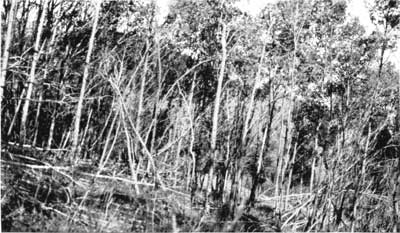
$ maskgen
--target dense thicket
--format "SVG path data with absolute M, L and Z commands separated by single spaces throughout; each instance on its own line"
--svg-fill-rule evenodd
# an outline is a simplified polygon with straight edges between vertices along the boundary
M 168 15 L 161 19 L 157 4 L 138 1 L 60 1 L 56 0 L 26 1 L 9 0 L 1 2 L 1 60 L 0 95 L 1 119 L 2 231 L 74 231 L 281 231 L 400 231 L 400 85 L 399 66 L 389 59 L 397 45 L 400 21 L 400 2 L 393 0 L 376 0 L 370 3 L 370 17 L 376 28 L 368 34 L 359 21 L 348 16 L 346 1 L 321 0 L 305 1 L 280 1 L 267 5 L 256 18 L 240 10 L 235 1 L 199 0 L 172 1 Z

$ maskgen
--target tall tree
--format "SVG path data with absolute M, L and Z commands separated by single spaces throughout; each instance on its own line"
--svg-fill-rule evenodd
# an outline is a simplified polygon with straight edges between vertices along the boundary
M 13 27 L 14 17 L 15 6 L 17 1 L 15 0 L 16 1 L 11 1 L 11 5 L 7 21 L 8 22 L 7 27 L 6 37 L 5 38 L 4 51 L 1 50 L 2 49 L 1 42 L 0 43 L 0 54 L 2 52 L 0 70 L 1 68 L 0 75 L 0 112 L 1 110 L 0 117 L 0 129 L 3 129 L 2 124 L 2 117 L 3 111 L 2 106 L 4 87 L 5 89 L 5 83 L 8 65 L 9 53 L 10 45 L 12 38 L 12 31 Z M 2 17 L 3 12 L 4 8 L 3 9 L 3 5 L 1 2 L 0 11 L 0 18 L 3 18 Z M 2 35 L 2 20 L 0 19 L 0 35 Z M 2 136 L 3 130 L 1 130 L 0 135 L 0 145 L 1 147 L 2 140 Z M 0 38 L 0 42 L 1 41 L 2 41 L 2 38 Z M 0 157 L 1 155 L 1 150 L 0 152 Z
M 27 135 L 27 130 L 26 126 L 28 115 L 29 108 L 34 85 L 36 78 L 35 76 L 37 64 L 39 60 L 41 53 L 40 49 L 41 51 L 40 40 L 41 42 L 43 28 L 48 5 L 48 0 L 44 0 L 43 5 L 43 7 L 41 11 L 41 15 L 38 27 L 38 29 L 34 46 L 34 52 L 28 80 L 28 85 L 26 94 L 25 99 L 25 101 L 22 112 L 21 125 L 21 140 L 25 142 Z
M 74 156 L 79 155 L 80 151 L 79 135 L 80 131 L 80 123 L 82 114 L 83 104 L 85 96 L 87 81 L 89 74 L 91 55 L 93 50 L 98 21 L 99 17 L 99 13 L 101 6 L 101 1 L 97 1 L 94 14 L 94 18 L 92 30 L 89 42 L 89 45 L 86 57 L 83 76 L 79 98 L 76 111 L 74 123 L 74 128 L 72 142 L 72 152 Z
M 214 177 L 214 173 L 215 165 L 217 157 L 217 136 L 219 123 L 218 122 L 219 118 L 219 114 L 221 102 L 221 98 L 223 79 L 225 74 L 225 70 L 227 57 L 227 35 L 228 31 L 226 23 L 222 22 L 221 36 L 220 40 L 222 48 L 221 60 L 219 73 L 218 80 L 217 89 L 214 104 L 213 115 L 212 119 L 211 142 L 211 153 L 212 163 L 209 175 L 209 181 L 207 193 L 211 190 Z

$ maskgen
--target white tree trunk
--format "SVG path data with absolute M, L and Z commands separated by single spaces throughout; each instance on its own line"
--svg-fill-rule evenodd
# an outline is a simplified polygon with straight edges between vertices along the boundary
M 1 101 L 3 97 L 3 89 L 5 84 L 6 72 L 8 64 L 9 50 L 10 45 L 12 37 L 12 30 L 14 18 L 14 12 L 16 1 L 11 1 L 10 13 L 9 14 L 7 29 L 4 47 L 4 51 L 2 54 L 1 64 L 0 69 L 1 67 L 0 82 L 0 108 L 1 106 Z M 4 10 L 3 8 L 3 4 L 1 4 L 0 14 L 1 13 L 2 14 Z M 0 20 L 0 34 L 2 34 L 1 19 Z M 2 48 L 1 40 L 0 41 L 0 52 Z
M 249 101 L 248 109 L 246 115 L 242 137 L 242 144 L 245 145 L 246 141 L 247 133 L 249 129 L 250 119 L 253 112 L 253 108 L 255 96 L 259 83 L 261 80 L 261 71 L 265 56 L 266 42 L 264 41 L 263 43 L 260 61 L 259 60 L 258 68 L 255 79 L 253 87 L 250 98 L 250 103 Z
M 6 71 L 7 69 L 9 53 L 9 49 L 11 41 L 12 35 L 12 29 L 14 18 L 14 10 L 16 2 L 17 1 L 11 1 L 11 4 L 9 16 L 5 41 L 3 56 L 1 57 L 0 74 L 0 129 L 1 131 L 2 127 L 1 123 L 2 121 L 2 115 L 1 117 L 2 111 L 3 89 L 5 86 Z M 3 3 L 1 3 L 0 10 L 0 17 L 4 11 L 3 7 Z M 0 35 L 2 35 L 2 27 L 1 16 L 0 19 Z M 1 147 L 2 139 L 1 135 L 3 133 L 0 131 L 0 149 Z M 0 38 L 0 54 L 1 52 L 2 46 L 1 42 L 3 38 Z M 0 158 L 1 156 L 1 149 L 0 150 Z
M 213 153 L 216 148 L 217 133 L 218 127 L 218 117 L 221 99 L 222 85 L 225 72 L 225 68 L 227 55 L 226 46 L 226 35 L 227 31 L 225 23 L 223 26 L 222 33 L 221 43 L 222 45 L 222 57 L 220 70 L 218 79 L 217 90 L 215 100 L 213 115 L 212 122 L 211 144 L 211 149 Z
M 21 141 L 25 141 L 27 135 L 25 134 L 27 133 L 26 128 L 26 123 L 29 109 L 30 101 L 32 95 L 33 89 L 33 84 L 35 81 L 35 73 L 37 64 L 40 57 L 40 41 L 43 29 L 43 26 L 47 10 L 48 2 L 48 0 L 44 0 L 43 5 L 44 3 L 43 7 L 38 27 L 38 30 L 34 46 L 34 51 L 33 60 L 31 65 L 30 74 L 28 80 L 28 86 L 26 95 L 26 99 L 24 104 L 23 109 L 21 121 L 21 128 L 22 126 L 21 135 Z
M 223 24 L 221 39 L 222 51 L 222 58 L 221 62 L 219 75 L 218 80 L 217 89 L 214 106 L 212 122 L 211 143 L 211 154 L 213 161 L 213 163 L 210 169 L 209 175 L 209 179 L 207 191 L 208 192 L 211 190 L 212 183 L 214 170 L 214 166 L 215 160 L 217 156 L 216 147 L 217 136 L 218 126 L 218 117 L 221 101 L 222 85 L 225 72 L 226 61 L 227 57 L 227 51 L 226 47 L 227 39 L 226 33 L 227 35 L 227 28 L 226 24 Z
M 82 82 L 79 99 L 78 102 L 76 114 L 75 113 L 74 129 L 72 141 L 72 150 L 73 154 L 79 154 L 80 151 L 79 144 L 80 122 L 82 113 L 83 103 L 85 93 L 86 89 L 87 79 L 89 75 L 90 61 L 92 52 L 94 45 L 95 35 L 97 27 L 101 2 L 102 1 L 97 1 L 96 6 L 96 8 L 94 17 L 94 21 L 90 38 L 89 42 L 89 46 L 85 62 L 84 72 Z

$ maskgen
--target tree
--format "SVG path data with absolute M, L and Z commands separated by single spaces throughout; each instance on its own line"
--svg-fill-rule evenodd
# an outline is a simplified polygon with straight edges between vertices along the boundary
M 168 15 L 161 25 L 158 20 L 160 13 L 154 1 L 117 1 L 97 2 L 95 7 L 90 1 L 45 1 L 5 2 L 0 31 L 8 27 L 13 39 L 3 32 L 0 47 L 9 47 L 2 55 L 1 74 L 4 92 L 2 98 L 2 129 L 7 128 L 8 143 L 2 145 L 2 189 L 2 230 L 30 231 L 87 229 L 91 231 L 299 231 L 394 231 L 398 229 L 399 125 L 393 118 L 400 116 L 396 64 L 384 60 L 396 45 L 394 33 L 398 27 L 398 2 L 389 0 L 375 1 L 371 13 L 379 30 L 367 36 L 359 21 L 347 17 L 347 0 L 272 1 L 257 17 L 248 15 L 238 1 L 194 0 L 173 1 Z
M 43 9 L 42 9 L 37 33 L 34 47 L 34 51 L 33 58 L 30 70 L 30 74 L 29 76 L 27 89 L 25 99 L 25 101 L 22 112 L 21 125 L 22 129 L 21 130 L 21 140 L 25 142 L 27 134 L 26 124 L 33 89 L 34 82 L 36 77 L 35 76 L 36 68 L 38 61 L 40 57 L 41 51 L 40 41 L 42 36 L 43 27 L 48 5 L 48 1 L 46 0 L 45 0 L 43 4 Z
M 12 38 L 12 31 L 14 19 L 14 13 L 15 9 L 16 1 L 11 1 L 11 3 L 10 10 L 8 14 L 7 25 L 7 29 L 4 47 L 4 52 L 3 49 L 1 41 L 0 44 L 0 52 L 2 52 L 0 69 L 1 67 L 0 76 L 0 108 L 1 112 L 0 117 L 0 127 L 2 130 L 2 120 L 3 110 L 2 106 L 3 98 L 3 93 L 5 86 L 6 76 L 7 74 L 10 45 Z M 0 135 L 0 146 L 2 146 L 2 141 L 3 129 Z M 0 17 L 1 19 L 1 15 L 3 12 L 3 4 L 1 4 L 0 13 Z M 0 35 L 2 31 L 2 21 L 0 18 Z M 0 158 L 2 152 L 0 150 Z
M 101 1 L 98 1 L 95 8 L 93 25 L 91 34 L 89 42 L 89 45 L 86 57 L 83 76 L 82 79 L 81 89 L 77 106 L 76 111 L 74 123 L 74 129 L 72 141 L 72 153 L 74 157 L 79 156 L 80 150 L 79 136 L 80 132 L 80 124 L 82 112 L 84 97 L 85 99 L 86 85 L 89 74 L 90 64 L 91 55 L 93 50 L 98 21 L 100 8 L 101 8 Z

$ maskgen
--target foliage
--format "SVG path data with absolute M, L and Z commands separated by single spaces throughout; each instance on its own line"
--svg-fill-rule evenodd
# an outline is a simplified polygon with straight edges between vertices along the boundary
M 371 19 L 378 29 L 368 35 L 358 20 L 347 18 L 347 1 L 320 0 L 310 1 L 280 1 L 268 4 L 255 18 L 240 9 L 235 1 L 195 0 L 171 1 L 169 14 L 161 25 L 157 20 L 157 4 L 140 1 L 104 1 L 101 5 L 90 62 L 86 64 L 95 13 L 91 2 L 50 0 L 40 43 L 41 49 L 27 122 L 28 134 L 23 138 L 20 106 L 26 101 L 25 90 L 35 53 L 33 49 L 44 2 L 18 1 L 9 58 L 1 54 L 8 62 L 1 108 L 2 198 L 2 231 L 175 231 L 397 231 L 400 227 L 399 210 L 400 178 L 400 134 L 399 129 L 400 107 L 398 66 L 384 59 L 396 46 L 400 14 L 398 0 L 375 0 L 370 8 Z M 217 86 L 221 70 L 225 70 L 222 80 L 222 90 L 217 119 L 212 117 L 217 99 Z M 2 30 L 7 30 L 10 11 L 10 1 L 5 1 L 1 17 Z M 80 121 L 78 150 L 71 148 L 74 121 Z M 89 73 L 84 95 L 80 93 L 86 68 Z M 76 110 L 79 99 L 83 101 L 82 116 L 77 117 Z M 217 129 L 216 148 L 212 148 L 212 127 Z M 3 43 L 7 33 L 1 34 Z

